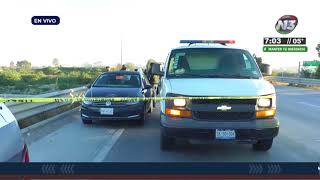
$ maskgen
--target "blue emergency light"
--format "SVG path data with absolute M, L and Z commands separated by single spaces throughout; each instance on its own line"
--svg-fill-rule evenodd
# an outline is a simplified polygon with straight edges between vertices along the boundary
M 228 44 L 235 44 L 235 40 L 180 40 L 180 43 L 188 43 L 189 45 L 199 43 L 216 43 L 225 45 Z

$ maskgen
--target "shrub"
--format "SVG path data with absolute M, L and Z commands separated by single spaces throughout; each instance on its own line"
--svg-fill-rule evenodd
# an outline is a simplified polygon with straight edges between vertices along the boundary
M 14 70 L 6 70 L 3 74 L 3 78 L 7 85 L 14 85 L 16 82 L 21 80 L 21 76 L 20 73 Z
M 316 80 L 317 79 L 320 79 L 320 64 L 317 68 L 315 75 Z

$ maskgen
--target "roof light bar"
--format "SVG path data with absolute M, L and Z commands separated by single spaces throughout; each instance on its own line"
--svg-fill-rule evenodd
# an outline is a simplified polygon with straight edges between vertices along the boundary
M 225 45 L 226 44 L 235 44 L 235 40 L 180 40 L 180 43 L 189 43 L 189 45 L 197 43 L 216 43 Z

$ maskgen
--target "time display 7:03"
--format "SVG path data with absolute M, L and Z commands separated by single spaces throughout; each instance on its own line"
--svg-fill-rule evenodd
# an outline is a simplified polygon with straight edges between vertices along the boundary
M 306 38 L 304 37 L 290 37 L 286 38 L 280 37 L 264 37 L 264 42 L 263 40 L 264 45 L 305 45 L 306 43 Z

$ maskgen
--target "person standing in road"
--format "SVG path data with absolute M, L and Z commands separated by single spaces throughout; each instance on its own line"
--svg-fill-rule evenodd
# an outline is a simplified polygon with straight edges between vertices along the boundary
M 110 67 L 108 66 L 106 66 L 106 72 L 109 72 L 110 71 Z
M 121 69 L 119 70 L 122 71 L 126 71 L 127 69 L 125 65 L 122 65 Z

